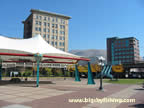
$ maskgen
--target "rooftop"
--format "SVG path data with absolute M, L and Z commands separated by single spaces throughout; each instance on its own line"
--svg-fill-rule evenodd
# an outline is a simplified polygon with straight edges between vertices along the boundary
M 37 9 L 31 9 L 30 12 L 35 13 L 40 13 L 52 15 L 62 17 L 69 19 L 71 19 L 71 17 L 69 16 L 64 15 L 56 13 L 45 11 Z

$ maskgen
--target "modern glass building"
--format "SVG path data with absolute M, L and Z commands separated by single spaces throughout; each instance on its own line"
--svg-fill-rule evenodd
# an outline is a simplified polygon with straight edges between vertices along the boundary
M 139 41 L 135 38 L 134 37 L 124 38 L 113 37 L 111 38 L 107 38 L 107 62 L 111 64 L 129 64 L 138 62 L 140 60 L 139 47 Z

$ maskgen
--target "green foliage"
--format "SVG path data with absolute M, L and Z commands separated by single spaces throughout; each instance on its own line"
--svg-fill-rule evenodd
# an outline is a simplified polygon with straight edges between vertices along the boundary
M 144 81 L 144 79 L 126 79 L 112 80 L 104 79 L 104 82 L 109 83 L 122 84 L 142 84 Z
M 32 69 L 26 69 L 24 73 L 23 74 L 24 77 L 27 77 L 32 76 L 32 72 L 33 74 Z

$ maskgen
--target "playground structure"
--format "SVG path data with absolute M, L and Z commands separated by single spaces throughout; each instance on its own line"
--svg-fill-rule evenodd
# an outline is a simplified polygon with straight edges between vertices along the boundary
M 120 73 L 124 72 L 124 70 L 123 65 L 119 64 L 121 65 L 104 65 L 102 69 L 102 66 L 101 66 L 97 64 L 92 64 L 90 65 L 91 69 L 91 70 L 94 76 L 96 76 L 96 78 L 99 78 L 101 73 L 103 76 L 104 77 L 113 78 L 112 74 L 111 73 L 111 72 L 116 73 Z M 88 71 L 87 67 L 89 67 L 87 65 L 83 66 L 79 65 L 78 68 L 79 71 L 81 75 L 85 75 L 85 77 L 87 77 L 87 73 Z M 68 67 L 68 71 L 72 72 L 76 69 L 75 68 L 73 65 L 69 65 Z

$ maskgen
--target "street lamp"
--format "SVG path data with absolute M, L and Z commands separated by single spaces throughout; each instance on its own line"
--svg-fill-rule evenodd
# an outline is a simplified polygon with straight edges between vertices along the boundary
M 102 73 L 102 68 L 104 65 L 105 58 L 101 56 L 97 58 L 99 59 L 98 60 L 100 67 L 101 65 L 101 71 Z M 103 76 L 101 72 L 100 74 L 100 85 L 99 90 L 103 90 L 103 87 L 102 82 Z
M 67 66 L 65 63 L 64 70 L 64 80 L 66 80 L 66 76 Z

